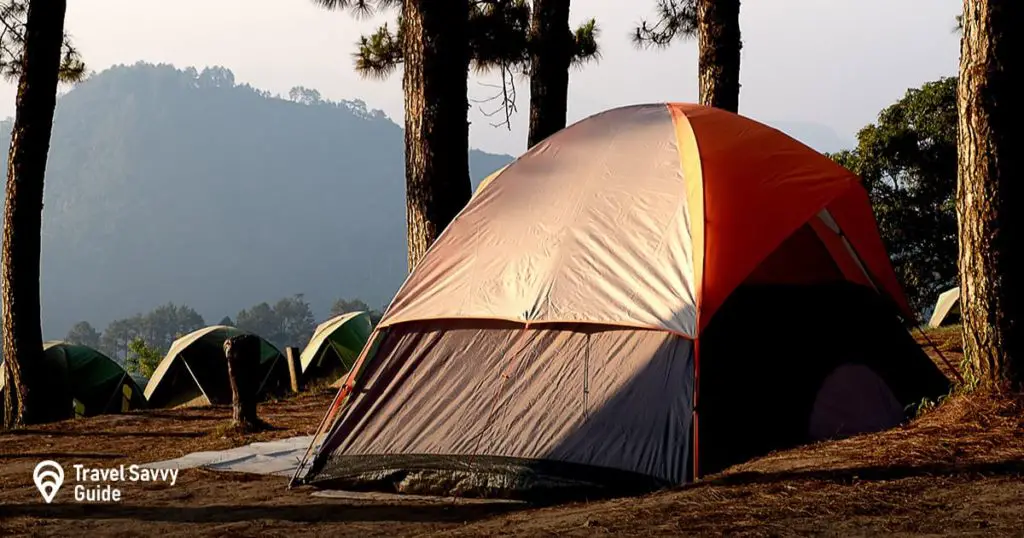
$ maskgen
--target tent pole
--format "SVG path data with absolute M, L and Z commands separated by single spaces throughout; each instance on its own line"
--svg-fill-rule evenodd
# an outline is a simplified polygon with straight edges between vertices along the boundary
M 313 439 L 296 468 L 295 472 L 287 485 L 287 489 L 292 489 L 297 482 L 300 474 L 312 455 L 316 442 L 329 418 L 335 415 L 336 411 L 353 390 L 355 381 L 360 369 L 370 353 L 376 353 L 378 345 L 387 332 L 387 327 L 379 329 L 374 328 L 366 344 L 347 375 L 346 381 L 341 385 L 332 403 L 316 428 Z M 330 432 L 324 432 L 324 440 Z
M 179 353 L 178 359 L 182 361 L 193 380 L 196 384 L 204 398 L 206 398 L 210 405 L 214 405 L 212 401 L 206 393 L 204 389 L 195 375 L 184 356 L 184 353 Z

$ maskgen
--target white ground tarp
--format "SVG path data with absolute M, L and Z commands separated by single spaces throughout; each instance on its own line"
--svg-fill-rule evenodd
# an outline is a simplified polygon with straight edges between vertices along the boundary
M 142 467 L 158 469 L 162 468 L 179 469 L 202 468 L 217 471 L 228 471 L 270 475 L 292 476 L 298 464 L 312 440 L 312 436 L 303 436 L 267 442 L 261 442 L 221 451 L 196 452 L 176 459 L 147 464 Z

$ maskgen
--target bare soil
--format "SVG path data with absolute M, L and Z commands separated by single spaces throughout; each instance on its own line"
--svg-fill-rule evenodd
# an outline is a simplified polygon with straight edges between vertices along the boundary
M 902 428 L 773 454 L 735 467 L 692 486 L 642 496 L 541 508 L 504 504 L 455 504 L 406 499 L 331 499 L 311 497 L 312 488 L 286 489 L 286 478 L 196 470 L 182 470 L 176 485 L 125 485 L 121 504 L 83 504 L 72 502 L 70 490 L 62 489 L 52 504 L 44 503 L 32 483 L 32 469 L 42 458 L 71 463 L 99 466 L 151 462 L 203 450 L 215 450 L 265 440 L 313 433 L 334 393 L 328 390 L 260 406 L 261 416 L 278 429 L 247 436 L 224 434 L 231 410 L 225 407 L 148 412 L 69 421 L 0 434 L 0 536 L 277 536 L 312 535 L 335 536 L 582 536 L 605 535 L 644 536 L 712 535 L 775 536 L 821 534 L 852 536 L 887 534 L 932 535 L 1024 536 L 1024 398 L 996 398 L 984 394 L 954 395 Z M 960 366 L 958 332 L 941 330 L 928 335 L 939 351 L 930 351 L 943 370 Z

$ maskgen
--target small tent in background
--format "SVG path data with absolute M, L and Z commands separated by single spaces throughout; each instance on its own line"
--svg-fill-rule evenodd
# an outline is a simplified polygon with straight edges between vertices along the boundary
M 904 422 L 906 406 L 948 392 L 949 383 L 900 322 L 914 317 L 877 231 L 867 193 L 857 177 L 822 154 L 765 125 L 719 109 L 674 103 L 619 107 L 582 120 L 533 147 L 485 183 L 427 252 L 398 292 L 326 414 L 295 476 L 295 482 L 335 488 L 381 488 L 401 492 L 473 495 L 549 498 L 586 489 L 615 493 L 685 483 L 766 452 L 820 439 L 881 430 Z
M 99 351 L 86 346 L 69 344 L 64 342 L 52 341 L 44 344 L 44 357 L 50 382 L 67 388 L 56 392 L 68 394 L 69 405 L 74 405 L 76 416 L 92 416 L 101 414 L 118 413 L 145 408 L 146 404 L 142 387 L 117 363 Z M 5 389 L 5 378 L 2 365 L 0 368 L 0 393 Z
M 330 319 L 317 326 L 310 341 L 301 353 L 300 360 L 303 379 L 311 380 L 323 380 L 332 382 L 341 379 L 343 374 L 347 373 L 358 357 L 372 330 L 370 314 L 360 311 L 343 314 Z
M 234 327 L 218 325 L 197 330 L 176 340 L 153 373 L 145 389 L 145 394 L 151 408 L 162 408 L 191 405 L 229 404 L 232 396 L 223 346 L 225 340 L 248 332 Z M 260 396 L 279 391 L 288 386 L 289 377 L 287 365 L 280 351 L 262 337 L 259 376 L 261 380 L 258 392 Z
M 960 319 L 959 298 L 960 292 L 959 287 L 955 287 L 940 294 L 928 323 L 929 327 L 935 328 L 948 323 L 959 323 Z

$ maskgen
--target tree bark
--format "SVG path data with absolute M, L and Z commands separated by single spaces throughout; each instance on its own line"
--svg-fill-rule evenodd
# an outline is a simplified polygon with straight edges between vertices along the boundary
M 738 109 L 740 86 L 739 80 L 742 42 L 739 22 L 740 0 L 697 0 L 697 14 L 699 61 L 699 100 L 702 105 L 715 107 L 736 113 Z
M 469 63 L 468 18 L 468 0 L 403 0 L 403 88 L 405 96 L 405 142 L 408 254 L 408 265 L 411 272 L 430 246 L 470 199 L 471 191 L 468 161 L 468 89 L 467 80 Z
M 257 412 L 257 394 L 259 379 L 260 340 L 257 336 L 250 334 L 244 334 L 226 339 L 224 343 L 224 351 L 227 362 L 229 380 L 232 391 L 232 427 L 241 431 L 249 432 L 261 430 L 265 425 L 259 418 Z
M 572 56 L 572 34 L 569 27 L 570 0 L 533 0 L 530 34 L 530 119 L 528 139 L 528 147 L 532 147 L 566 126 L 569 73 Z
M 1022 347 L 1022 300 L 1024 272 L 1020 250 L 1024 233 L 1022 227 L 1023 203 L 1021 153 L 1015 138 L 1022 112 L 1020 103 L 1024 90 L 1024 72 L 1021 68 L 1021 25 L 1024 21 L 1024 4 L 1019 0 L 965 0 L 958 93 L 958 136 L 959 156 L 957 209 L 959 222 L 961 291 L 960 300 L 965 354 L 975 368 L 983 387 L 998 390 L 1024 390 L 1024 357 Z
M 41 230 L 45 171 L 55 107 L 61 57 L 66 0 L 31 0 L 28 8 L 23 49 L 23 68 L 18 85 L 15 120 L 11 135 L 7 175 L 2 256 L 3 351 L 6 362 L 5 414 L 9 426 L 46 422 L 74 416 L 69 395 L 55 394 L 47 382 L 43 359 L 40 300 L 40 284 Z

